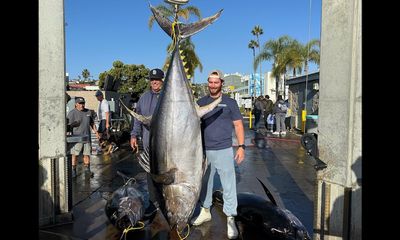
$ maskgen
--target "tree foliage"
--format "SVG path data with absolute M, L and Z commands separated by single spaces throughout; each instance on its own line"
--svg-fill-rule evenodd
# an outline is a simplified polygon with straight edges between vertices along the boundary
M 320 54 L 319 45 L 320 44 L 319 40 L 314 39 L 304 45 L 287 35 L 283 35 L 277 39 L 272 39 L 266 42 L 260 52 L 256 57 L 254 61 L 253 66 L 255 68 L 263 61 L 273 61 L 272 68 L 272 74 L 276 79 L 276 89 L 278 89 L 279 80 L 283 74 L 285 80 L 285 76 L 288 71 L 292 71 L 294 77 L 298 73 L 302 73 L 303 69 L 307 70 L 309 61 L 313 62 L 319 65 Z M 276 91 L 276 95 L 283 93 Z
M 82 72 L 82 76 L 84 79 L 85 82 L 87 79 L 88 77 L 89 79 L 90 73 L 88 69 L 84 69 Z
M 107 76 L 107 75 L 111 75 L 115 79 L 113 81 L 120 80 L 121 84 L 118 90 L 119 93 L 130 93 L 138 96 L 142 94 L 146 90 L 148 86 L 148 82 L 147 78 L 149 73 L 149 69 L 142 64 L 138 65 L 132 64 L 125 64 L 121 61 L 118 60 L 113 62 L 113 66 L 110 70 L 103 72 L 99 74 L 99 86 L 102 90 L 104 87 L 104 82 Z

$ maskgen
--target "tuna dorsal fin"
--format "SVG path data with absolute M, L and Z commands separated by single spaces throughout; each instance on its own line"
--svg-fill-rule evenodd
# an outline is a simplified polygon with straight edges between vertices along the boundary
M 258 178 L 257 179 L 261 184 L 265 192 L 272 203 L 276 206 L 277 206 L 276 202 L 272 194 L 271 193 L 262 181 Z
M 175 28 L 175 32 L 176 36 L 180 39 L 189 37 L 189 36 L 193 35 L 202 30 L 215 21 L 222 14 L 220 13 L 224 10 L 220 10 L 219 12 L 214 15 L 210 17 L 205 18 L 197 22 L 189 24 L 184 24 L 182 23 L 176 24 Z M 173 37 L 172 30 L 172 28 L 173 22 L 166 17 L 158 10 L 152 6 L 150 4 L 150 8 L 152 12 L 154 17 L 161 28 L 171 37 Z
M 204 106 L 200 107 L 196 104 L 196 110 L 199 117 L 200 118 L 206 114 L 212 111 L 214 108 L 218 106 L 218 105 L 222 100 L 222 93 L 221 96 L 209 104 Z
M 119 100 L 121 104 L 133 117 L 137 119 L 145 125 L 150 126 L 151 121 L 152 117 L 153 116 L 145 116 L 138 114 L 130 109 L 125 105 L 121 99 L 119 99 Z

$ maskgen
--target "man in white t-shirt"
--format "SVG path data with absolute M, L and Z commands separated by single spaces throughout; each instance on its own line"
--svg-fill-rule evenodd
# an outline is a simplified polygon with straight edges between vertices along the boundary
M 101 143 L 103 139 L 107 139 L 108 137 L 108 131 L 110 127 L 110 109 L 108 101 L 104 98 L 102 91 L 98 90 L 95 95 L 99 103 L 97 110 L 97 115 L 99 120 L 98 133 L 100 143 Z

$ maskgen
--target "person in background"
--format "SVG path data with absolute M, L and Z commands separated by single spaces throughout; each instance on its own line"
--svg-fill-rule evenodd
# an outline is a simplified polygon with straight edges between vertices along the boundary
M 90 169 L 91 142 L 90 131 L 92 129 L 98 138 L 98 133 L 95 125 L 93 115 L 91 110 L 85 108 L 85 99 L 82 97 L 75 97 L 75 108 L 70 111 L 67 116 L 68 123 L 72 128 L 72 135 L 79 135 L 88 136 L 88 142 L 84 143 L 80 142 L 73 144 L 75 145 L 71 148 L 72 162 L 72 176 L 74 179 L 77 175 L 77 156 L 79 156 L 83 147 L 83 152 L 84 172 L 86 176 L 93 177 L 93 173 Z
M 237 214 L 237 204 L 236 179 L 234 161 L 239 164 L 243 161 L 245 156 L 244 133 L 243 119 L 236 101 L 228 96 L 222 94 L 223 76 L 221 70 L 214 70 L 209 73 L 208 82 L 209 95 L 203 97 L 197 101 L 199 106 L 203 106 L 209 104 L 222 95 L 222 101 L 215 109 L 203 116 L 201 124 L 206 154 L 210 169 L 210 173 L 207 186 L 207 192 L 200 213 L 193 223 L 196 226 L 211 220 L 210 208 L 212 204 L 212 194 L 215 171 L 219 174 L 223 190 L 223 202 L 224 200 L 223 211 L 227 217 L 227 235 L 229 239 L 234 239 L 238 237 L 238 231 L 235 222 L 235 217 Z M 235 155 L 232 146 L 232 132 L 234 128 L 237 140 L 239 145 Z
M 272 115 L 273 107 L 274 105 L 272 99 L 271 101 L 269 95 L 265 95 L 265 98 L 263 99 L 264 113 L 264 120 L 266 129 L 271 131 L 272 132 L 273 132 L 273 128 L 271 128 L 268 124 L 268 117 L 271 113 Z
M 110 107 L 108 102 L 104 97 L 102 91 L 98 90 L 97 90 L 95 94 L 95 96 L 99 102 L 97 110 L 97 115 L 99 120 L 98 135 L 99 144 L 101 145 L 103 141 L 103 140 L 107 140 L 109 138 L 110 118 Z
M 286 99 L 284 102 L 285 106 L 286 104 L 287 110 L 285 118 L 285 131 L 288 130 L 289 132 L 292 131 L 291 114 L 291 110 L 290 106 L 289 99 Z
M 262 96 L 258 96 L 255 101 L 254 104 L 254 113 L 255 117 L 254 124 L 254 130 L 257 130 L 259 127 L 259 123 L 262 117 L 263 111 L 263 104 L 262 100 L 263 98 Z
M 274 105 L 273 112 L 275 116 L 276 124 L 276 131 L 272 133 L 275 135 L 280 135 L 278 134 L 284 135 L 286 134 L 285 119 L 286 118 L 287 106 L 284 101 L 282 97 L 282 95 L 278 95 L 277 101 L 276 101 Z

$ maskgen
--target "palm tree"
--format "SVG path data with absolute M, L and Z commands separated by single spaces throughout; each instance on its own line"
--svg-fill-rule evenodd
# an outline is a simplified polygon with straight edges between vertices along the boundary
M 263 34 L 263 29 L 258 25 L 256 25 L 251 32 L 254 36 L 256 36 L 258 46 L 259 50 L 259 54 L 260 52 L 260 47 L 259 36 Z M 263 91 L 262 74 L 261 61 L 260 63 L 260 82 L 261 90 L 261 94 L 263 94 Z
M 193 76 L 196 68 L 199 68 L 200 72 L 202 72 L 203 68 L 199 58 L 195 52 L 195 47 L 193 43 L 189 37 L 180 41 L 180 50 L 183 51 L 181 55 L 185 56 L 185 61 L 186 63 L 185 68 L 188 68 L 188 75 Z M 200 21 L 201 17 L 200 10 L 196 7 L 192 6 L 188 6 L 184 7 L 181 5 L 178 10 L 177 15 L 178 19 L 184 19 L 187 23 L 191 15 L 195 15 Z M 166 17 L 174 19 L 175 17 L 175 9 L 174 5 L 170 4 L 165 5 L 161 4 L 155 7 L 158 10 Z M 149 29 L 151 30 L 155 20 L 154 15 L 150 15 L 148 23 Z M 168 69 L 168 65 L 170 61 L 170 56 L 168 56 L 165 61 L 163 68 L 165 71 Z M 171 43 L 166 50 L 170 49 Z
M 269 40 L 264 44 L 263 48 L 257 56 L 254 62 L 254 67 L 256 67 L 263 61 L 273 60 L 272 69 L 272 75 L 276 80 L 276 97 L 281 94 L 283 94 L 279 92 L 279 84 L 282 73 L 283 75 L 286 71 L 286 60 L 284 56 L 287 49 L 290 44 L 293 40 L 290 36 L 285 35 L 280 37 L 276 40 Z
M 320 41 L 317 39 L 313 39 L 305 45 L 303 53 L 304 58 L 304 67 L 305 71 L 309 71 L 308 70 L 308 63 L 309 61 L 313 62 L 318 65 L 320 64 Z M 307 75 L 308 72 L 306 72 Z
M 87 79 L 90 75 L 90 73 L 88 69 L 84 69 L 82 72 L 82 78 L 83 76 L 85 83 L 87 80 Z
M 250 40 L 249 45 L 248 43 L 248 48 L 249 48 L 253 50 L 253 63 L 255 60 L 255 48 L 260 46 L 258 44 L 255 40 Z M 255 82 L 254 73 L 253 75 L 253 79 L 254 83 L 253 88 L 253 95 L 255 98 Z M 256 71 L 256 67 L 253 66 L 253 70 Z

